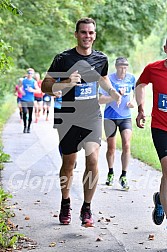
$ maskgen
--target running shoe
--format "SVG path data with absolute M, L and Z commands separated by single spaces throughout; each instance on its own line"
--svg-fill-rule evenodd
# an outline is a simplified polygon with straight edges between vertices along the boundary
M 30 133 L 30 128 L 28 128 L 27 131 L 27 133 Z
M 114 178 L 114 174 L 109 174 L 108 172 L 107 180 L 106 181 L 106 185 L 111 186 L 113 185 Z
M 82 221 L 81 225 L 85 227 L 93 227 L 94 222 L 92 218 L 92 214 L 90 208 L 91 207 L 82 207 L 80 215 L 80 220 Z
M 152 213 L 152 217 L 153 221 L 156 225 L 161 225 L 164 219 L 164 214 L 165 216 L 163 208 L 160 202 L 160 197 L 159 192 L 155 192 L 157 193 L 154 193 L 153 198 L 153 202 L 154 200 L 155 207 Z
M 129 190 L 129 187 L 126 176 L 122 176 L 121 178 L 120 176 L 119 182 L 122 187 L 122 189 L 127 190 Z
M 24 133 L 28 132 L 27 131 L 26 127 L 24 127 L 23 132 Z
M 71 203 L 68 203 L 64 205 L 61 205 L 61 211 L 60 209 L 59 219 L 60 223 L 66 225 L 70 224 L 71 220 L 71 216 L 70 209 L 71 211 L 70 204 Z

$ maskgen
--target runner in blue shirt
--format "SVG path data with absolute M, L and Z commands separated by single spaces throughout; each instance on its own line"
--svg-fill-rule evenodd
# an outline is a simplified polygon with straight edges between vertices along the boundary
M 128 67 L 128 63 L 127 59 L 123 57 L 116 58 L 115 68 L 116 66 L 116 72 L 109 75 L 109 78 L 112 85 L 122 96 L 122 100 L 120 105 L 118 107 L 115 101 L 112 101 L 107 92 L 100 88 L 99 91 L 100 94 L 99 101 L 101 104 L 106 103 L 106 106 L 104 112 L 104 127 L 107 140 L 107 149 L 106 156 L 109 170 L 107 178 L 106 185 L 112 186 L 114 179 L 114 173 L 113 169 L 114 159 L 116 147 L 116 138 L 117 126 L 120 132 L 122 143 L 122 153 L 121 157 L 122 169 L 122 173 L 119 179 L 120 185 L 121 183 L 122 188 L 128 190 L 129 188 L 127 181 L 126 174 L 128 166 L 130 155 L 130 142 L 132 133 L 131 110 L 134 106 L 134 93 L 132 98 L 130 93 L 133 93 L 135 85 L 135 77 L 131 74 L 127 72 Z
M 30 128 L 32 120 L 32 116 L 34 103 L 34 93 L 36 93 L 40 92 L 40 90 L 37 83 L 34 79 L 33 77 L 34 73 L 34 69 L 33 68 L 29 68 L 27 71 L 27 77 L 22 80 L 19 85 L 22 93 L 21 103 L 23 111 L 23 118 L 24 126 L 23 133 L 30 133 Z M 27 112 L 28 114 L 28 128 L 27 125 Z

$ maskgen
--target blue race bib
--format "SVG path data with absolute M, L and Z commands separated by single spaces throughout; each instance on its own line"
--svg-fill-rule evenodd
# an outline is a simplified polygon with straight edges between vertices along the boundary
M 133 86 L 126 84 L 122 84 L 124 85 L 119 85 L 118 88 L 117 92 L 118 90 L 118 92 L 121 91 L 122 88 L 124 91 L 124 95 L 126 96 L 130 94 L 132 87 Z
M 87 83 L 83 83 L 81 86 L 75 86 L 75 100 L 81 100 L 92 99 L 97 97 L 97 83 L 95 82 L 91 82 Z
M 159 94 L 158 101 L 158 109 L 164 112 L 167 112 L 167 94 Z

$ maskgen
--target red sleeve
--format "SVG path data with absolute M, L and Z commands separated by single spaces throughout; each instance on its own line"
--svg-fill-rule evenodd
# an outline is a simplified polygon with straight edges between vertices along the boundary
M 150 79 L 150 65 L 147 65 L 144 69 L 139 78 L 139 84 L 142 83 L 147 84 L 151 82 Z

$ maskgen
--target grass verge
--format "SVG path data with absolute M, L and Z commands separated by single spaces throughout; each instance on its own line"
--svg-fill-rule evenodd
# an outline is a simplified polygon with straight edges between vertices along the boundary
M 151 126 L 150 128 L 151 123 L 151 119 L 152 101 L 152 92 L 151 85 L 147 87 L 146 88 L 145 113 L 146 117 L 146 119 L 145 128 L 143 129 L 138 128 L 135 121 L 137 114 L 137 106 L 133 109 L 132 110 L 132 119 L 133 129 L 131 143 L 131 153 L 132 157 L 138 159 L 143 162 L 149 165 L 158 170 L 161 170 L 161 168 L 159 160 L 155 149 L 153 143 L 151 133 Z M 117 148 L 121 150 L 122 149 L 121 138 L 118 129 L 117 134 Z M 104 104 L 101 108 L 103 115 L 104 108 Z M 103 131 L 103 139 L 105 139 L 105 134 Z
M 144 129 L 140 129 L 136 126 L 135 119 L 136 118 L 132 118 L 133 127 L 131 143 L 131 153 L 132 157 L 138 159 L 143 162 L 149 165 L 158 170 L 161 170 L 160 162 L 159 161 L 155 148 L 153 144 L 151 133 L 150 123 L 150 117 L 148 117 L 146 123 L 145 122 L 145 127 Z M 122 149 L 121 140 L 120 134 L 117 134 L 117 147 L 118 149 Z
M 6 193 L 2 187 L 1 185 L 0 188 L 0 247 L 1 251 L 5 251 L 2 249 L 10 248 L 14 248 L 20 234 L 12 234 L 11 229 L 11 223 L 9 219 L 10 218 L 12 217 L 12 213 L 10 209 L 11 208 L 7 206 L 7 200 L 13 196 L 7 193 Z M 0 169 L 3 169 L 3 164 L 4 162 L 8 162 L 11 156 L 3 152 L 2 133 L 2 132 L 4 125 L 7 121 L 16 108 L 17 107 L 12 104 L 15 104 L 15 99 L 16 98 L 11 95 L 7 95 L 3 101 L 3 103 L 1 100 L 0 109 Z

